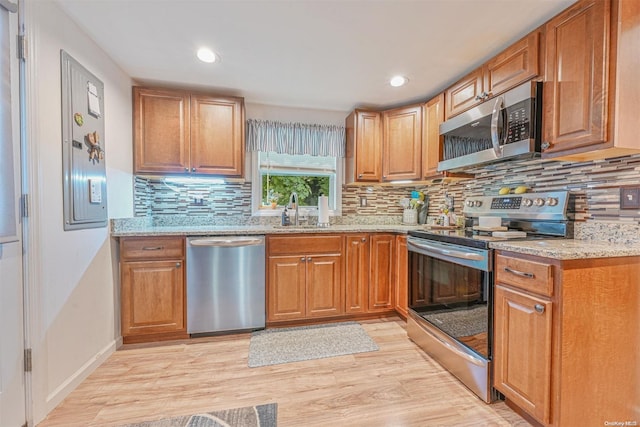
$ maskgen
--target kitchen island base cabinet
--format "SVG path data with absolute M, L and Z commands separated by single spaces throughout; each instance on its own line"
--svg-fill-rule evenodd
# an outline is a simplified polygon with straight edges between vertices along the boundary
M 156 238 L 121 238 L 120 244 L 121 260 L 121 330 L 124 344 L 129 343 L 171 339 L 188 338 L 186 330 L 184 247 L 184 238 L 158 237 Z
M 494 385 L 508 401 L 545 426 L 602 426 L 615 420 L 640 421 L 640 353 L 640 285 L 640 257 L 558 260 L 497 250 L 495 260 L 495 284 Z

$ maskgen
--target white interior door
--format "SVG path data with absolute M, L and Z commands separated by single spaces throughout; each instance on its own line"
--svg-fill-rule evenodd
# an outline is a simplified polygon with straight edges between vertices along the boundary
M 12 6 L 8 0 L 0 0 L 0 156 L 0 169 L 5 172 L 0 174 L 0 213 L 4 219 L 0 225 L 0 326 L 0 405 L 0 426 L 5 427 L 22 426 L 26 423 L 24 356 L 23 278 L 22 274 L 23 262 L 23 250 L 18 210 L 20 194 L 21 163 L 20 158 L 19 95 L 18 60 L 16 54 L 16 40 L 18 25 L 17 13 L 10 13 L 6 8 Z M 13 227 L 10 221 L 15 221 Z

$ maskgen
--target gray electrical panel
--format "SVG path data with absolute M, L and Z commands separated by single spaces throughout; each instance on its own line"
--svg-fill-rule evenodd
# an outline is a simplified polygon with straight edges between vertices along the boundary
M 64 230 L 72 230 L 103 227 L 107 225 L 106 171 L 105 164 L 104 86 L 102 82 L 64 51 L 61 51 L 63 166 Z

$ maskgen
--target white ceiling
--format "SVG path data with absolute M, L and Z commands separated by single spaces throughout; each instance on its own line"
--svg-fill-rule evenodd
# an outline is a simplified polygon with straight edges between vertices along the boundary
M 355 107 L 388 107 L 429 98 L 571 4 L 576 0 L 211 0 L 57 0 L 66 12 L 133 78 L 142 83 L 200 88 L 244 97 L 247 102 L 295 107 L 347 111 Z M 201 46 L 210 46 L 221 58 L 220 62 L 205 64 L 196 59 L 195 52 Z M 409 83 L 401 88 L 391 88 L 387 82 L 395 73 L 409 77 Z

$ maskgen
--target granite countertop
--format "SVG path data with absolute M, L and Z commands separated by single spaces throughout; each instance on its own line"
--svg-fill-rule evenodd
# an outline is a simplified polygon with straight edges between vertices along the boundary
M 322 233 L 378 232 L 388 232 L 404 234 L 411 230 L 421 229 L 423 226 L 395 224 L 352 224 L 350 225 L 334 225 L 324 228 L 306 225 L 298 226 L 260 225 L 230 225 L 164 226 L 142 226 L 113 230 L 110 234 L 114 237 L 143 236 L 161 236 L 176 235 L 193 236 L 216 235 L 254 235 L 277 234 Z
M 515 241 L 503 241 L 490 243 L 490 248 L 509 251 L 518 253 L 527 254 L 562 260 L 600 258 L 634 256 L 640 256 L 640 243 L 623 244 L 594 240 L 553 239 L 551 240 Z

